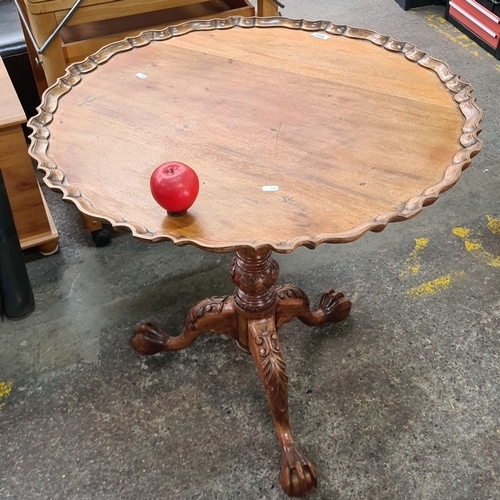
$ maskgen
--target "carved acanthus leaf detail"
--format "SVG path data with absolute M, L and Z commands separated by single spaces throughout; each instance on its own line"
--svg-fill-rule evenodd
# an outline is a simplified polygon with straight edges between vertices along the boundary
M 228 300 L 230 296 L 222 296 L 220 297 L 213 297 L 200 302 L 190 309 L 186 322 L 190 328 L 194 329 L 196 326 L 196 322 L 203 317 L 207 313 L 217 314 L 221 313 L 223 309 L 225 304 Z
M 265 382 L 268 388 L 268 397 L 273 408 L 280 413 L 286 413 L 288 405 L 288 377 L 286 371 L 286 365 L 282 356 L 277 335 L 275 332 L 265 331 L 255 337 L 255 342 L 258 348 Z
M 309 298 L 303 290 L 297 286 L 289 284 L 284 284 L 286 285 L 281 285 L 276 287 L 277 296 L 279 300 L 284 300 L 288 298 L 293 299 L 299 299 L 304 301 L 309 306 Z

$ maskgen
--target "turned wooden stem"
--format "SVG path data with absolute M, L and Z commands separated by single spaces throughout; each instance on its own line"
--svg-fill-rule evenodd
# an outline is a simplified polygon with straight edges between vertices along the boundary
M 234 296 L 235 308 L 242 315 L 247 318 L 263 318 L 272 314 L 275 308 L 277 299 L 276 291 L 274 285 L 276 283 L 279 273 L 279 267 L 276 261 L 272 257 L 272 252 L 268 249 L 255 250 L 250 249 L 236 251 L 236 255 L 232 262 L 230 270 L 231 279 L 236 285 Z

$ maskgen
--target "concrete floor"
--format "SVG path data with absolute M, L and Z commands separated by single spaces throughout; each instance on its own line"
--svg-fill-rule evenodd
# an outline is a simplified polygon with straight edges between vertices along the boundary
M 314 299 L 331 286 L 343 290 L 353 302 L 352 316 L 344 323 L 309 330 L 294 321 L 281 329 L 282 346 L 288 364 L 292 426 L 298 443 L 315 465 L 320 481 L 311 499 L 491 500 L 500 498 L 500 340 L 500 178 L 498 164 L 500 101 L 500 64 L 443 20 L 444 7 L 426 7 L 405 13 L 394 0 L 303 1 L 286 0 L 283 15 L 296 18 L 320 18 L 376 30 L 410 42 L 446 62 L 474 86 L 479 105 L 484 109 L 483 150 L 456 186 L 416 218 L 346 245 L 323 245 L 313 251 L 302 248 L 289 255 L 276 257 L 281 266 L 281 282 L 296 282 Z M 140 359 L 127 342 L 135 324 L 150 318 L 175 333 L 183 323 L 188 306 L 207 296 L 232 292 L 228 271 L 229 255 L 212 255 L 192 247 L 179 248 L 169 243 L 146 245 L 125 234 L 113 239 L 111 246 L 96 250 L 82 229 L 74 206 L 62 203 L 60 195 L 44 190 L 61 236 L 59 254 L 39 260 L 30 252 L 28 266 L 38 308 L 28 319 L 0 323 L 0 499 L 117 499 L 284 499 L 277 482 L 278 449 L 263 393 L 251 360 L 218 336 L 204 336 L 186 351 Z M 467 228 L 472 245 L 463 245 Z

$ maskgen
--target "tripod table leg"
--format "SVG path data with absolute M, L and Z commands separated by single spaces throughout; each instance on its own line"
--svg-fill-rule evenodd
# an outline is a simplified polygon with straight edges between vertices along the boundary
M 131 340 L 131 344 L 135 351 L 142 355 L 152 355 L 162 351 L 173 351 L 183 349 L 189 346 L 202 334 L 206 332 L 211 332 L 219 334 L 225 334 L 235 339 L 237 338 L 237 319 L 232 296 L 224 296 L 222 297 L 214 297 L 202 300 L 190 309 L 183 331 L 179 336 L 171 336 L 163 332 L 155 323 L 147 322 L 137 327 Z
M 262 319 L 248 319 L 248 336 L 249 348 L 263 385 L 278 439 L 281 453 L 280 470 L 280 483 L 286 494 L 295 497 L 302 497 L 307 495 L 316 487 L 317 481 L 316 474 L 313 466 L 297 449 L 292 438 L 289 420 L 288 401 L 288 380 L 285 362 L 282 356 L 275 325 L 274 317 Z

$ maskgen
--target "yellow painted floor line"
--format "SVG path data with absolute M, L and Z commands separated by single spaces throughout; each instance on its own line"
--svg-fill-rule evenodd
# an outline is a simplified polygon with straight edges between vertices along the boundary
M 494 218 L 491 216 L 487 215 L 486 217 L 487 221 L 487 226 L 490 231 L 494 234 L 500 236 L 500 218 Z
M 432 13 L 428 13 L 425 15 L 426 21 L 428 26 L 436 31 L 452 42 L 460 46 L 471 54 L 484 60 L 488 58 L 495 62 L 495 69 L 500 72 L 500 63 L 489 53 L 477 44 L 467 36 L 446 20 L 440 15 Z
M 450 288 L 451 285 L 456 281 L 465 277 L 465 271 L 459 271 L 459 272 L 448 274 L 433 280 L 424 283 L 416 287 L 408 289 L 406 293 L 414 299 L 419 299 L 435 295 Z
M 4 382 L 0 381 L 0 415 L 5 403 L 7 398 L 10 394 L 13 386 L 13 382 Z
M 485 250 L 481 242 L 477 239 L 471 238 L 469 237 L 470 231 L 469 229 L 457 227 L 452 229 L 453 234 L 463 239 L 465 249 L 472 255 L 480 261 L 483 262 L 492 267 L 500 267 L 500 255 L 495 255 Z
M 480 261 L 492 267 L 500 267 L 500 256 L 487 251 L 479 239 L 480 233 L 471 234 L 471 230 L 469 228 L 461 227 L 456 227 L 451 230 L 453 234 L 463 240 L 465 249 L 468 252 Z M 495 235 L 500 235 L 500 219 L 491 217 L 492 216 L 486 215 L 488 229 Z M 500 251 L 500 243 L 499 245 L 499 253 Z
M 403 269 L 400 273 L 400 277 L 404 277 L 410 275 L 415 275 L 419 272 L 420 266 L 420 254 L 421 250 L 428 246 L 429 242 L 429 238 L 415 238 L 415 246 L 403 265 Z

